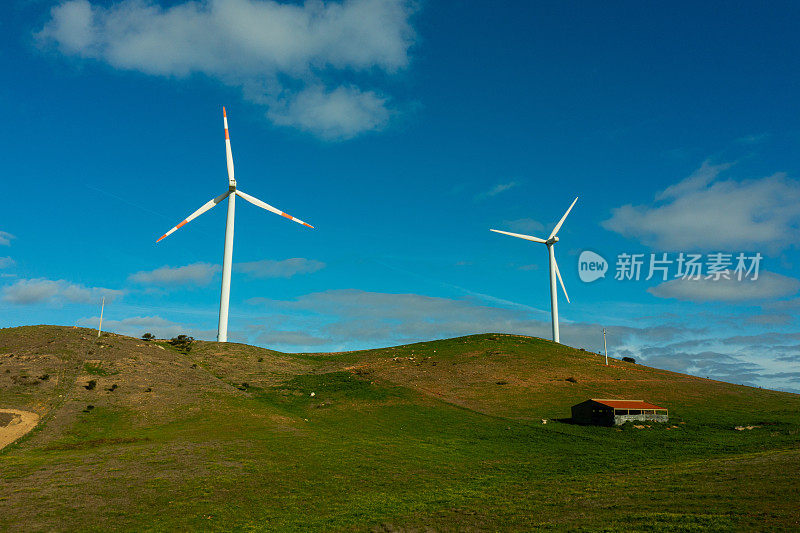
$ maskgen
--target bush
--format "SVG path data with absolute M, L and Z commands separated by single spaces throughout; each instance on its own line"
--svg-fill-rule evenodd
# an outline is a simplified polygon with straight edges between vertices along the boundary
M 625 356 L 627 357 L 622 357 L 622 361 L 629 362 L 635 364 L 636 362 L 636 360 L 634 358 Z
M 146 332 L 148 333 L 144 333 L 141 338 L 145 341 L 150 341 L 156 338 L 155 337 L 152 333 Z
M 96 380 L 90 380 L 84 387 L 88 390 L 93 390 L 96 386 L 97 383 Z
M 194 338 L 186 335 L 181 334 L 176 337 L 174 337 L 169 341 L 171 345 L 175 347 L 182 352 L 186 352 L 190 351 L 192 343 L 194 342 Z
M 577 380 L 573 377 L 569 377 L 564 380 L 573 383 L 577 383 Z

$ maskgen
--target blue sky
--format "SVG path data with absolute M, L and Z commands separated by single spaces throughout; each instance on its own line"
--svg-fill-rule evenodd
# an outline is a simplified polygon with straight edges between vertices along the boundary
M 156 238 L 227 187 L 221 109 L 227 107 L 239 188 L 317 227 L 313 231 L 240 201 L 237 211 L 229 338 L 286 351 L 346 350 L 490 331 L 550 336 L 547 254 L 543 246 L 488 232 L 489 227 L 545 237 L 576 195 L 581 197 L 563 227 L 555 250 L 572 303 L 560 296 L 562 342 L 596 351 L 602 348 L 601 327 L 608 327 L 611 354 L 629 355 L 655 366 L 736 382 L 800 391 L 800 283 L 795 272 L 800 234 L 800 99 L 800 48 L 795 35 L 800 9 L 795 3 L 734 3 L 450 2 L 386 0 L 286 3 L 263 0 L 171 1 L 13 1 L 2 17 L 0 106 L 8 124 L 1 133 L 6 195 L 0 220 L 0 327 L 44 323 L 97 326 L 100 297 L 107 296 L 104 325 L 120 333 L 215 338 L 225 211 L 220 205 L 156 245 Z M 614 280 L 618 254 L 656 254 L 675 259 L 681 253 L 762 253 L 758 280 L 700 280 L 666 279 Z M 609 261 L 609 275 L 588 284 L 579 280 L 578 255 L 590 249 Z

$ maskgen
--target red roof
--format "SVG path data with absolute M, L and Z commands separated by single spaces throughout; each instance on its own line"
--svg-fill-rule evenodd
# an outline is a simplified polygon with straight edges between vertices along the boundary
M 667 409 L 650 403 L 639 400 L 624 400 L 602 399 L 592 399 L 592 401 L 614 408 L 625 409 Z

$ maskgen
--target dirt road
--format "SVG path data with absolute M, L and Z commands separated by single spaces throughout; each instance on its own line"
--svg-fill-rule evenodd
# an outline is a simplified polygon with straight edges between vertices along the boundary
M 39 421 L 40 417 L 34 413 L 25 411 L 10 409 L 0 409 L 0 449 L 13 442 L 33 429 Z

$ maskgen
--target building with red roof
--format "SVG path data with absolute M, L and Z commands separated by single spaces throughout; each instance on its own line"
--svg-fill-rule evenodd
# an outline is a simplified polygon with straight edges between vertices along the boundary
M 610 399 L 590 399 L 572 407 L 572 421 L 579 424 L 611 426 L 624 424 L 629 421 L 646 422 L 668 422 L 668 409 L 640 400 Z

